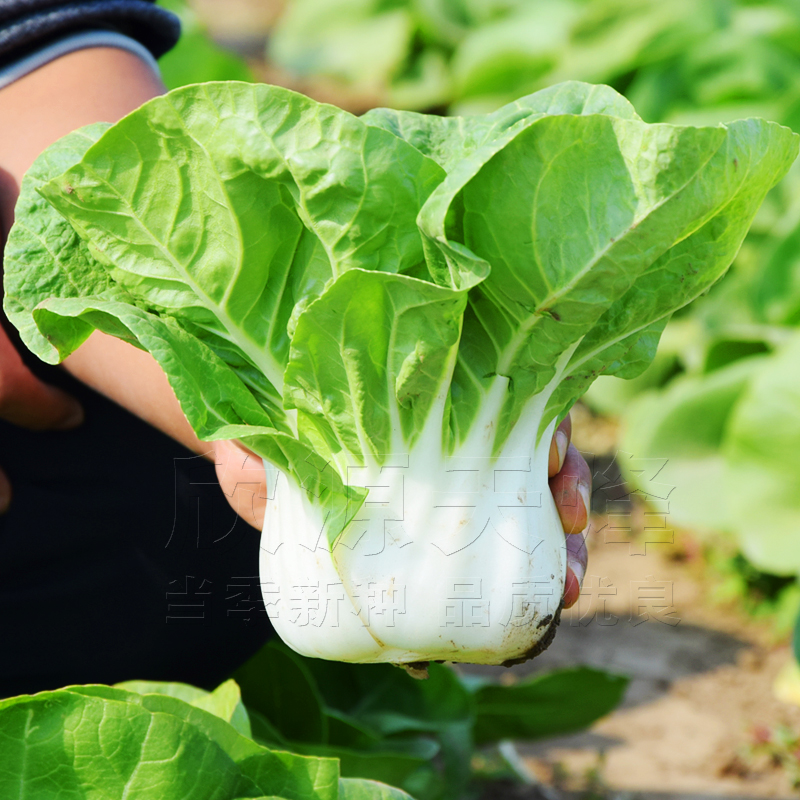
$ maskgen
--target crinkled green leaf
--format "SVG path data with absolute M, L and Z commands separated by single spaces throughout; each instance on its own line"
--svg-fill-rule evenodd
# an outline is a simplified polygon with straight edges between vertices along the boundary
M 747 229 L 736 222 L 752 218 L 768 191 L 786 172 L 796 156 L 795 142 L 784 134 L 787 129 L 757 120 L 745 120 L 725 126 L 726 135 L 711 159 L 703 164 L 675 195 L 698 213 L 691 219 L 683 217 L 682 201 L 662 205 L 666 225 L 676 224 L 684 230 L 683 238 L 676 237 L 675 244 L 652 261 L 625 293 L 611 304 L 593 328 L 582 340 L 572 357 L 566 371 L 570 382 L 564 381 L 554 394 L 551 403 L 553 416 L 578 397 L 599 373 L 618 374 L 625 365 L 625 354 L 619 350 L 630 342 L 635 346 L 652 331 L 663 325 L 672 312 L 695 299 L 724 274 L 739 248 Z M 768 152 L 774 155 L 774 161 L 765 156 Z
M 639 371 L 652 359 L 658 334 L 672 311 L 696 297 L 720 276 L 733 258 L 747 229 L 733 221 L 751 218 L 767 191 L 788 168 L 796 154 L 795 143 L 786 129 L 752 120 L 725 128 L 686 129 L 646 125 L 636 120 L 590 115 L 528 118 L 501 150 L 479 149 L 448 176 L 427 202 L 420 216 L 423 232 L 443 251 L 443 265 L 451 274 L 476 255 L 492 266 L 489 275 L 471 291 L 455 378 L 461 402 L 454 406 L 454 428 L 466 429 L 485 395 L 489 376 L 506 375 L 512 385 L 501 422 L 500 442 L 521 413 L 522 406 L 562 369 L 564 378 L 554 392 L 543 425 L 570 406 L 600 372 L 619 372 L 632 348 L 646 348 L 631 360 L 640 362 Z M 451 238 L 468 246 L 467 255 L 450 245 Z M 572 347 L 576 348 L 568 363 L 559 367 L 559 360 Z M 574 149 L 577 142 L 588 142 L 592 147 Z M 768 151 L 775 155 L 775 162 L 763 155 Z
M 90 149 L 83 160 L 40 191 L 101 254 L 114 280 L 148 307 L 176 318 L 189 330 L 228 357 L 259 370 L 272 387 L 266 398 L 278 405 L 289 342 L 287 327 L 296 304 L 308 304 L 330 278 L 354 266 L 402 273 L 421 261 L 421 238 L 412 220 L 439 177 L 439 168 L 403 143 L 339 110 L 280 88 L 231 82 L 183 88 L 151 101 L 110 129 L 108 135 Z
M 439 413 L 439 432 L 449 380 L 459 341 L 466 294 L 406 276 L 351 270 L 338 278 L 298 321 L 286 376 L 285 405 L 299 410 L 315 424 L 332 451 L 383 457 L 415 443 L 432 414 Z
M 39 195 L 38 189 L 81 159 L 89 147 L 97 141 L 109 125 L 99 122 L 63 137 L 39 156 L 23 178 L 15 213 L 15 223 L 4 250 L 4 312 L 19 331 L 23 341 L 38 357 L 49 363 L 58 363 L 60 355 L 38 328 L 32 314 L 33 309 L 44 299 L 54 295 L 64 298 L 107 294 L 113 297 L 120 294 L 110 277 L 96 261 L 69 222 Z M 68 343 L 66 352 L 73 352 L 94 330 L 91 325 L 79 320 L 71 322 L 65 320 L 60 323 L 60 336 Z M 30 280 L 31 273 L 37 276 L 35 281 Z M 24 270 L 14 267 L 25 264 Z
M 0 794 L 5 797 L 42 800 L 86 797 L 86 787 L 92 787 L 96 798 L 134 797 L 167 800 L 172 797 L 205 800 L 266 795 L 295 800 L 337 800 L 338 769 L 335 761 L 273 752 L 240 735 L 228 722 L 176 698 L 158 694 L 141 695 L 108 686 L 83 686 L 0 701 Z

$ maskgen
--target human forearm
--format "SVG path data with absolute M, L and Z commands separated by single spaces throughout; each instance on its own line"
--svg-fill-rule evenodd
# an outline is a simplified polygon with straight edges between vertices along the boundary
M 164 86 L 148 65 L 131 53 L 111 48 L 91 48 L 67 55 L 35 71 L 0 91 L 0 115 L 15 124 L 0 127 L 0 221 L 6 234 L 13 220 L 13 211 L 23 175 L 40 153 L 59 138 L 81 126 L 100 121 L 114 122 L 141 104 L 164 91 Z M 96 333 L 64 363 L 65 368 L 81 380 L 198 453 L 206 453 L 210 448 L 199 441 L 188 424 L 163 373 L 152 357 L 121 341 Z
M 101 121 L 114 122 L 146 101 L 165 91 L 162 82 L 145 63 L 131 53 L 113 48 L 90 48 L 66 55 L 36 70 L 0 91 L 0 112 L 7 123 L 0 127 L 0 168 L 3 182 L 0 191 L 0 209 L 3 229 L 6 234 L 13 219 L 13 210 L 23 175 L 42 151 L 58 139 L 81 126 Z

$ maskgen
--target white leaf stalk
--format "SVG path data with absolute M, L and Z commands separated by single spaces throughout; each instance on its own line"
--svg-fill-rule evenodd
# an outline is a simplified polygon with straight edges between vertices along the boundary
M 560 611 L 566 571 L 565 535 L 548 485 L 548 459 L 554 421 L 537 441 L 537 434 L 546 402 L 561 376 L 561 369 L 546 391 L 532 398 L 499 454 L 492 456 L 497 416 L 508 388 L 507 378 L 496 377 L 469 438 L 451 455 L 442 454 L 441 415 L 432 413 L 427 427 L 413 448 L 359 464 L 355 460 L 341 477 L 348 485 L 365 487 L 369 493 L 365 503 L 331 548 L 325 529 L 326 512 L 288 475 L 273 470 L 262 538 L 260 568 L 263 595 L 271 620 L 282 640 L 305 656 L 362 663 L 387 662 L 406 665 L 435 660 L 491 664 L 509 663 L 530 658 L 550 643 Z

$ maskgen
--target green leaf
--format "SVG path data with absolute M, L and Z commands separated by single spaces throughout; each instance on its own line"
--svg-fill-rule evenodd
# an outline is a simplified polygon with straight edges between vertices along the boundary
M 626 480 L 662 509 L 667 509 L 671 523 L 698 530 L 721 529 L 735 523 L 731 513 L 725 479 L 726 468 L 723 448 L 732 415 L 748 384 L 765 364 L 764 357 L 754 357 L 735 362 L 708 375 L 686 376 L 672 382 L 665 390 L 644 395 L 629 407 L 620 449 L 625 455 L 618 460 Z
M 747 228 L 733 221 L 750 219 L 766 193 L 796 157 L 796 143 L 788 129 L 751 120 L 725 127 L 695 129 L 645 125 L 636 119 L 592 115 L 530 115 L 523 117 L 477 148 L 469 138 L 464 157 L 429 198 L 420 215 L 431 273 L 438 282 L 462 280 L 464 275 L 489 273 L 471 290 L 454 381 L 460 402 L 453 405 L 454 426 L 461 440 L 485 399 L 490 376 L 505 375 L 513 386 L 501 415 L 497 446 L 503 442 L 528 400 L 558 375 L 561 379 L 552 396 L 541 426 L 565 411 L 599 373 L 618 373 L 629 361 L 638 362 L 634 375 L 652 360 L 656 338 L 672 311 L 693 299 L 728 268 Z M 588 87 L 574 84 L 559 88 L 577 109 L 585 107 Z M 577 143 L 589 141 L 592 147 L 574 149 Z M 775 154 L 774 161 L 763 156 L 768 151 Z M 487 121 L 477 121 L 481 133 Z M 559 362 L 569 352 L 569 362 Z
M 731 519 L 744 554 L 760 569 L 780 575 L 800 574 L 800 549 L 792 533 L 800 522 L 800 505 L 796 488 L 797 476 L 800 472 L 800 404 L 800 336 L 796 333 L 790 341 L 765 362 L 748 386 L 732 415 L 723 449 L 727 467 L 724 477 Z
M 187 684 L 174 682 L 128 681 L 117 684 L 114 687 L 141 694 L 161 694 L 178 698 L 194 706 L 205 710 L 227 721 L 240 733 L 249 738 L 253 738 L 247 712 L 242 702 L 239 687 L 233 680 L 228 680 L 216 688 L 212 693 Z
M 231 725 L 214 715 L 167 695 L 134 693 L 105 686 L 81 686 L 0 701 L 0 736 L 5 743 L 0 751 L 0 795 L 41 800 L 85 797 L 85 787 L 96 787 L 98 797 L 185 798 L 195 800 L 264 795 L 296 800 L 337 800 L 338 769 L 335 761 L 271 752 L 238 733 Z
M 594 86 L 577 82 L 567 82 L 518 99 L 490 114 L 467 118 L 445 117 L 383 108 L 373 109 L 360 117 L 366 124 L 383 129 L 408 142 L 423 154 L 440 164 L 448 173 L 456 171 L 467 176 L 497 152 L 523 128 L 543 115 L 575 114 L 579 115 L 602 114 L 628 119 L 639 119 L 631 104 L 608 86 Z M 474 156 L 465 167 L 462 162 Z
M 276 642 L 270 642 L 235 673 L 234 678 L 240 686 L 246 706 L 259 712 L 287 740 L 297 743 L 325 744 L 328 739 L 328 722 L 323 710 L 322 700 L 313 677 L 304 659 Z
M 586 667 L 579 667 L 544 674 L 510 686 L 489 685 L 479 688 L 475 693 L 476 714 L 475 739 L 478 744 L 487 744 L 506 739 L 533 739 L 564 734 L 586 727 L 615 708 L 621 700 L 629 679 Z
M 683 231 L 665 251 L 655 238 L 648 243 L 655 248 L 655 257 L 624 294 L 611 304 L 576 349 L 566 370 L 570 382 L 563 381 L 550 402 L 554 414 L 576 399 L 599 373 L 623 374 L 627 353 L 650 331 L 665 323 L 672 311 L 695 299 L 723 274 L 738 251 L 747 229 L 741 222 L 752 218 L 768 191 L 785 173 L 796 156 L 796 143 L 785 128 L 755 120 L 743 120 L 722 128 L 699 129 L 701 138 L 725 129 L 720 146 L 709 160 L 697 164 L 683 185 L 676 185 L 670 194 L 676 199 L 658 207 L 647 221 L 637 222 L 630 241 L 635 241 L 651 221 L 661 220 L 665 227 Z M 766 157 L 767 152 L 774 154 L 775 160 Z
M 4 250 L 4 311 L 20 333 L 23 341 L 38 357 L 49 363 L 57 363 L 60 355 L 38 328 L 32 315 L 33 309 L 44 299 L 55 294 L 61 297 L 76 297 L 109 294 L 113 297 L 118 294 L 113 282 L 94 258 L 70 224 L 38 194 L 38 189 L 81 159 L 89 147 L 97 141 L 109 125 L 105 123 L 97 123 L 64 136 L 39 156 L 24 177 L 15 211 L 16 220 Z M 72 353 L 94 330 L 90 324 L 77 320 L 61 323 L 62 337 L 68 341 L 67 350 Z M 31 274 L 37 275 L 37 281 L 29 280 Z M 26 266 L 16 270 L 14 264 Z
M 161 313 L 168 313 L 228 357 L 260 371 L 272 387 L 262 400 L 278 404 L 288 346 L 287 325 L 297 302 L 308 303 L 331 277 L 353 267 L 403 272 L 421 261 L 421 239 L 413 222 L 419 208 L 439 178 L 439 169 L 404 143 L 358 121 L 349 114 L 277 87 L 232 83 L 213 83 L 181 89 L 153 100 L 111 128 L 81 161 L 40 191 L 100 252 L 115 282 Z M 358 239 L 364 227 L 373 232 L 367 239 Z M 321 139 L 316 133 L 320 125 L 327 131 Z M 319 184 L 319 175 L 327 175 L 324 187 Z M 400 162 L 408 172 L 393 169 Z
M 385 737 L 432 734 L 441 745 L 446 797 L 457 797 L 464 788 L 469 777 L 472 748 L 473 706 L 471 696 L 451 668 L 430 663 L 428 681 L 418 681 L 394 667 L 379 665 L 347 665 L 311 659 L 308 663 L 328 704 L 347 713 L 351 717 Z
M 315 426 L 332 452 L 344 451 L 365 458 L 370 455 L 378 459 L 415 444 L 438 403 L 442 417 L 442 389 L 446 391 L 461 332 L 461 319 L 466 302 L 466 294 L 406 276 L 351 270 L 336 279 L 298 321 L 285 378 L 286 406 L 300 410 Z M 418 335 L 424 326 L 425 339 Z
M 339 784 L 339 800 L 411 800 L 411 796 L 399 789 L 372 781 L 350 778 L 341 778 Z

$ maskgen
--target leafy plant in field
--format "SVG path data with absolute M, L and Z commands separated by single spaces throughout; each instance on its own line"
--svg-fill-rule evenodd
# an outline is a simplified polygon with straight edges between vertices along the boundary
M 674 523 L 699 530 L 721 530 L 733 533 L 744 554 L 759 569 L 779 575 L 800 574 L 800 551 L 793 536 L 800 523 L 797 482 L 800 466 L 796 455 L 800 444 L 800 333 L 795 326 L 765 324 L 750 330 L 750 338 L 732 338 L 733 330 L 709 342 L 700 367 L 671 381 L 665 388 L 645 394 L 628 408 L 622 449 L 641 458 L 656 458 L 665 460 L 657 482 L 673 489 L 669 497 L 670 515 Z M 630 474 L 631 482 L 645 489 L 635 474 Z M 786 293 L 781 300 L 788 304 L 792 296 Z
M 798 73 L 800 10 L 794 2 L 726 0 L 700 4 L 682 0 L 667 4 L 653 0 L 357 0 L 293 0 L 270 38 L 268 56 L 295 75 L 331 77 L 388 105 L 414 109 L 448 106 L 452 114 L 491 111 L 516 97 L 568 79 L 607 83 L 626 93 L 646 120 L 669 120 L 685 114 L 694 122 L 711 114 L 722 120 L 754 115 L 782 119 L 800 100 Z
M 792 631 L 800 605 L 800 586 L 793 575 L 780 575 L 760 570 L 738 550 L 734 541 L 704 543 L 705 564 L 710 573 L 709 588 L 712 602 L 733 603 L 750 616 L 770 623 L 775 639 L 784 639 Z
M 63 359 L 97 329 L 150 351 L 161 365 L 198 437 L 240 439 L 276 469 L 262 541 L 261 577 L 267 605 L 282 639 L 305 655 L 358 662 L 446 660 L 504 664 L 535 655 L 553 635 L 565 576 L 564 537 L 546 478 L 549 443 L 556 423 L 600 373 L 634 377 L 648 365 L 667 319 L 724 275 L 765 195 L 796 159 L 798 137 L 777 124 L 754 120 L 702 128 L 644 124 L 625 100 L 609 88 L 569 83 L 526 97 L 484 117 L 450 118 L 378 109 L 360 118 L 278 88 L 231 82 L 187 87 L 151 101 L 112 127 L 95 126 L 66 138 L 42 155 L 25 180 L 5 255 L 5 309 L 27 345 L 50 363 Z M 327 590 L 312 620 L 292 610 L 291 586 L 325 586 Z
M 185 685 L 134 682 L 116 687 L 93 685 L 73 687 L 0 701 L 0 797 L 24 800 L 82 800 L 87 797 L 150 800 L 321 800 L 401 800 L 409 797 L 399 790 L 367 781 L 340 777 L 337 759 L 305 756 L 269 749 L 252 740 L 247 713 L 242 706 L 237 685 L 230 680 L 211 694 Z
M 444 666 L 435 665 L 429 682 L 418 682 L 392 666 L 356 666 L 303 659 L 279 644 L 270 644 L 239 672 L 247 708 L 237 683 L 231 679 L 210 692 L 182 683 L 130 681 L 114 686 L 78 686 L 0 701 L 0 794 L 22 800 L 81 800 L 87 796 L 144 800 L 238 800 L 268 798 L 291 800 L 401 800 L 409 795 L 386 784 L 403 786 L 419 800 L 464 797 L 471 777 L 471 761 L 476 746 L 486 746 L 502 738 L 535 738 L 580 729 L 612 710 L 624 693 L 626 679 L 589 669 L 564 670 L 506 687 L 484 680 L 466 681 Z

